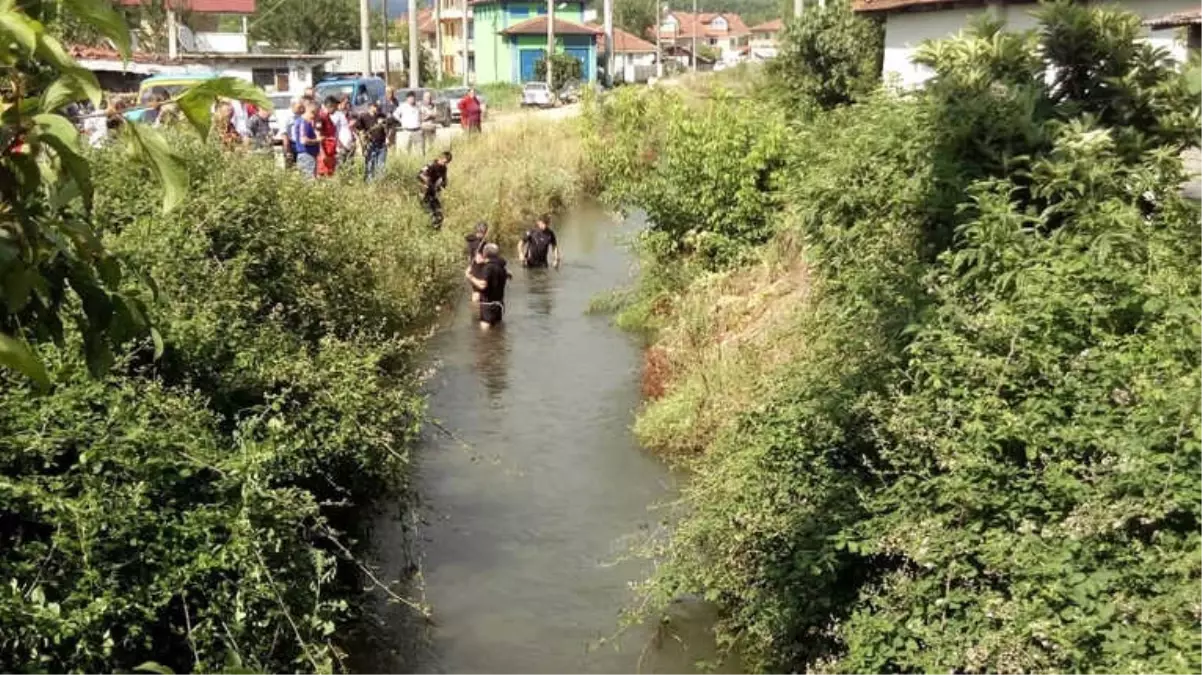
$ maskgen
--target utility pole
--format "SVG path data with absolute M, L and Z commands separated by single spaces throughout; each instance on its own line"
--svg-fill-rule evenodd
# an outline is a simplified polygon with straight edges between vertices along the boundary
M 178 28 L 176 15 L 171 2 L 166 3 L 167 17 L 168 58 L 173 61 L 178 58 Z
M 389 26 L 390 22 L 388 0 L 382 0 L 383 44 L 383 70 L 385 85 L 388 85 L 390 78 L 390 62 L 389 39 Z
M 408 80 L 410 89 L 417 89 L 419 85 L 419 77 L 420 65 L 419 60 L 420 36 L 418 32 L 417 0 L 408 0 L 409 53 L 409 75 Z
M 799 18 L 802 16 L 804 9 L 804 0 L 793 0 L 793 12 L 795 18 Z
M 662 78 L 664 70 L 663 67 L 662 31 L 662 7 L 659 3 L 659 0 L 655 0 L 657 11 L 655 22 L 655 30 L 657 57 L 656 60 L 656 78 Z
M 359 0 L 360 24 L 361 54 L 363 62 L 363 76 L 369 76 L 372 74 L 371 61 L 370 14 L 369 0 Z
M 545 58 L 546 80 L 549 92 L 553 101 L 554 95 L 553 64 L 552 57 L 555 53 L 555 35 L 554 31 L 555 9 L 555 0 L 547 0 L 548 4 L 547 23 L 547 37 L 548 43 L 547 50 L 547 54 Z
M 442 0 L 434 0 L 434 11 L 436 60 L 435 64 L 436 78 L 440 83 L 444 76 L 443 69 L 443 47 L 441 17 L 441 8 Z
M 613 87 L 614 79 L 613 71 L 615 59 L 615 49 L 613 19 L 613 0 L 604 0 L 603 5 L 603 14 L 604 37 L 606 47 L 605 66 L 606 80 L 605 84 Z
M 462 0 L 462 15 L 461 19 L 462 39 L 462 70 L 463 86 L 470 86 L 469 75 L 469 50 L 470 44 L 468 36 L 469 26 L 468 11 L 469 13 L 469 4 L 468 0 Z
M 691 62 L 692 70 L 695 74 L 697 70 L 697 47 L 698 49 L 697 36 L 698 28 L 700 24 L 698 11 L 697 0 L 693 0 L 692 42 L 691 52 Z

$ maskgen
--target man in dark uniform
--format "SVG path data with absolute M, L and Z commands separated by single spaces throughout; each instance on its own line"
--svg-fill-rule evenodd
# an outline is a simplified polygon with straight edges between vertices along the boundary
M 559 268 L 561 258 L 555 233 L 549 227 L 550 217 L 544 214 L 538 218 L 535 229 L 529 230 L 524 234 L 519 244 L 519 255 L 522 260 L 522 264 L 527 267 L 548 267 L 548 255 L 552 254 L 552 267 Z
M 506 262 L 499 254 L 499 247 L 493 243 L 487 243 L 482 247 L 483 264 L 479 267 L 471 266 L 464 272 L 467 279 L 480 294 L 479 303 L 479 319 L 481 327 L 486 329 L 501 322 L 503 315 L 504 290 L 510 275 L 506 268 Z
M 432 216 L 432 223 L 436 229 L 440 227 L 443 219 L 442 208 L 439 198 L 440 191 L 447 186 L 447 165 L 452 161 L 452 154 L 448 151 L 444 151 L 434 161 L 422 168 L 418 175 L 419 180 L 423 188 L 423 194 L 422 201 Z

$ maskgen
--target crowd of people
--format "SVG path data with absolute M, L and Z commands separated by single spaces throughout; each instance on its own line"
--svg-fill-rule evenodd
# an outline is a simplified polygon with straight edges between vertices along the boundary
M 370 182 L 381 174 L 391 148 L 424 157 L 433 149 L 439 125 L 439 111 L 431 92 L 427 91 L 419 103 L 414 93 L 409 92 L 403 101 L 398 101 L 394 87 L 388 87 L 382 100 L 370 102 L 358 111 L 352 110 L 350 97 L 328 97 L 319 103 L 310 89 L 292 105 L 293 118 L 288 128 L 279 130 L 286 166 L 295 167 L 304 175 L 310 177 L 330 176 L 361 152 L 364 158 L 364 179 Z M 478 134 L 482 127 L 482 105 L 473 87 L 456 103 L 465 132 Z

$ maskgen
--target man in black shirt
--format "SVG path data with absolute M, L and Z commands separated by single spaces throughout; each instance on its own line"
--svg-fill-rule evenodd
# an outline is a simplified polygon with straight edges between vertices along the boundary
M 383 170 L 387 157 L 387 147 L 389 128 L 395 122 L 382 112 L 379 103 L 371 102 L 363 113 L 359 115 L 355 122 L 356 128 L 361 132 L 365 151 L 365 181 L 369 182 Z
M 524 234 L 519 244 L 519 255 L 525 267 L 548 267 L 548 254 L 553 253 L 553 266 L 558 269 L 561 259 L 555 233 L 549 228 L 550 216 L 543 215 L 538 218 L 535 229 L 529 230 Z
M 445 151 L 432 162 L 421 169 L 418 176 L 424 190 L 422 201 L 431 213 L 434 226 L 439 227 L 442 221 L 442 211 L 439 194 L 447 185 L 447 167 L 453 158 L 449 151 Z
M 499 254 L 499 246 L 489 242 L 482 247 L 482 265 L 469 267 L 465 275 L 474 288 L 479 291 L 479 318 L 482 328 L 488 328 L 502 321 L 503 312 L 504 290 L 510 275 L 506 268 L 506 262 Z
M 469 262 L 473 260 L 477 251 L 482 247 L 485 242 L 488 231 L 488 225 L 484 221 L 477 223 L 473 232 L 465 236 L 467 248 L 467 255 Z

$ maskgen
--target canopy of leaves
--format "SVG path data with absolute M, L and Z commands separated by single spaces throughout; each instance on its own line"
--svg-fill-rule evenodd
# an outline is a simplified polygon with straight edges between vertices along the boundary
M 553 82 L 557 88 L 571 81 L 579 81 L 583 74 L 581 62 L 574 57 L 567 54 L 557 53 L 551 56 Z M 535 63 L 535 79 L 545 80 L 547 74 L 546 67 L 546 58 Z
M 683 593 L 699 593 L 720 607 L 719 638 L 753 670 L 849 672 L 1113 671 L 1180 672 L 1202 669 L 1197 603 L 1202 445 L 1198 404 L 1202 371 L 1199 205 L 1182 199 L 1180 150 L 1196 141 L 1200 111 L 1187 79 L 1156 49 L 1139 41 L 1139 18 L 1114 10 L 1059 2 L 1040 9 L 1038 31 L 1009 35 L 990 23 L 924 49 L 922 59 L 937 74 L 927 88 L 908 98 L 882 95 L 834 108 L 788 130 L 784 163 L 760 199 L 780 204 L 769 224 L 779 243 L 802 240 L 817 292 L 794 318 L 805 339 L 757 384 L 758 395 L 697 461 L 686 499 L 688 511 L 666 550 L 650 593 L 663 604 Z M 650 205 L 654 242 L 683 222 L 707 222 L 691 205 L 729 189 L 723 162 L 682 143 L 730 130 L 735 111 L 758 120 L 764 135 L 778 134 L 773 120 L 745 101 L 731 102 L 727 112 L 619 97 L 591 114 L 603 179 Z M 660 245 L 653 261 L 672 271 L 695 259 L 692 249 Z M 680 193 L 671 200 L 644 197 L 633 184 L 649 180 L 672 184 Z M 655 273 L 648 297 L 662 299 L 668 273 Z M 686 125 L 713 129 L 680 136 L 672 129 Z
M 259 3 L 257 14 L 251 18 L 249 26 L 250 39 L 258 41 L 265 41 L 278 48 L 296 50 L 309 54 L 318 54 L 331 49 L 350 49 L 359 47 L 359 16 L 357 0 L 288 0 L 281 3 Z
M 824 9 L 811 7 L 798 19 L 788 19 L 779 41 L 777 57 L 769 62 L 768 68 L 783 96 L 794 101 L 811 102 L 823 108 L 844 105 L 863 98 L 876 88 L 880 76 L 884 34 L 882 22 L 852 12 L 848 0 L 831 0 Z

